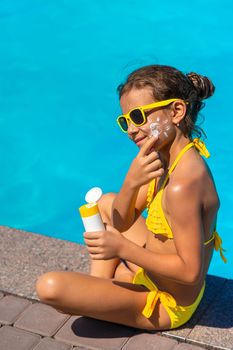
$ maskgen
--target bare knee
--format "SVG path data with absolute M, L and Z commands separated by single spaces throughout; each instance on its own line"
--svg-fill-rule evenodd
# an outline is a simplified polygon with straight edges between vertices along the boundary
M 105 223 L 109 223 L 111 222 L 111 218 L 112 206 L 114 200 L 116 196 L 116 193 L 111 192 L 106 194 L 105 194 L 102 196 L 98 202 L 98 207 L 100 211 L 101 215 L 102 218 Z
M 59 301 L 63 294 L 64 290 L 64 284 L 62 280 L 62 273 L 58 272 L 49 272 L 40 276 L 37 281 L 36 286 L 36 290 L 37 294 L 41 301 L 48 303 Z
M 98 207 L 103 209 L 105 209 L 112 205 L 112 203 L 115 198 L 117 194 L 113 192 L 108 192 L 110 193 L 107 193 L 101 196 L 101 197 L 98 202 Z

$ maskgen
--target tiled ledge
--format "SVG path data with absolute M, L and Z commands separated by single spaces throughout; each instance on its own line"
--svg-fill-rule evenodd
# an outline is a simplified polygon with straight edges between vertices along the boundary
M 143 333 L 127 328 L 89 319 L 67 316 L 64 322 L 59 319 L 59 326 L 50 334 L 46 334 L 35 328 L 38 317 L 34 318 L 34 326 L 31 318 L 37 308 L 36 316 L 40 315 L 42 327 L 51 316 L 54 311 L 49 307 L 37 302 L 34 286 L 39 275 L 52 270 L 67 270 L 88 272 L 89 266 L 88 254 L 85 247 L 74 243 L 6 227 L 0 226 L 0 290 L 4 292 L 0 295 L 0 325 L 0 337 L 8 337 L 12 338 L 22 335 L 22 339 L 38 343 L 38 349 L 49 349 L 53 350 L 72 349 L 72 346 L 80 346 L 85 348 L 126 350 L 135 349 L 146 349 L 142 344 L 147 344 L 146 350 L 165 349 L 194 350 L 198 347 L 210 349 L 233 349 L 233 281 L 215 276 L 208 276 L 205 295 L 197 312 L 191 320 L 183 327 L 177 330 L 153 334 Z M 4 312 L 9 315 L 10 310 L 16 308 L 17 317 L 12 322 L 1 321 L 1 305 L 4 305 Z M 84 331 L 85 337 L 80 339 L 80 329 Z M 123 341 L 116 341 L 119 337 Z M 20 311 L 17 311 L 18 303 Z M 63 344 L 69 344 L 68 348 Z M 0 340 L 0 350 L 2 350 Z M 60 317 L 60 314 L 55 317 Z

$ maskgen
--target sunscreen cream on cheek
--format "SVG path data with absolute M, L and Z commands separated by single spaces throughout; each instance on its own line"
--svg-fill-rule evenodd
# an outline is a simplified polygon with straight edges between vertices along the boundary
M 85 198 L 88 203 L 83 205 L 79 208 L 79 210 L 84 227 L 86 232 L 104 231 L 105 229 L 102 219 L 100 215 L 97 203 L 96 203 L 100 198 L 102 194 L 102 190 L 98 187 L 94 187 L 89 191 L 87 193 L 85 197 Z
M 161 133 L 161 131 L 157 123 L 151 123 L 150 126 L 151 133 L 150 136 L 154 136 L 155 137 L 159 136 Z
M 151 122 L 151 120 L 148 119 L 148 121 L 150 121 L 150 131 L 151 131 L 150 135 L 153 136 L 158 136 L 161 138 L 167 138 L 169 137 L 170 129 L 171 131 L 171 126 L 168 119 L 163 120 L 162 122 L 158 116 L 155 122 Z

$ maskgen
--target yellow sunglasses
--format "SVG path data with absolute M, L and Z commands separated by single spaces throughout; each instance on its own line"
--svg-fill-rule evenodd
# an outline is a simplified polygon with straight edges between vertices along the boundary
M 146 123 L 147 119 L 146 114 L 145 116 L 145 111 L 153 108 L 166 106 L 175 101 L 180 100 L 177 98 L 172 98 L 174 99 L 170 99 L 161 101 L 146 105 L 135 108 L 131 110 L 126 114 L 121 115 L 117 118 L 117 122 L 122 131 L 126 133 L 128 129 L 129 125 L 129 122 L 131 122 L 136 126 L 141 126 Z

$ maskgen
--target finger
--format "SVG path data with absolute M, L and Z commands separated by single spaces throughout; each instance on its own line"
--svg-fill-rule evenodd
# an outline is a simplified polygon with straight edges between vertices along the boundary
M 101 248 L 97 247 L 87 247 L 87 249 L 89 253 L 90 254 L 94 254 L 92 255 L 97 254 L 103 253 L 102 252 Z
M 165 169 L 161 168 L 156 171 L 152 171 L 149 176 L 151 181 L 153 179 L 154 179 L 158 177 L 160 177 L 164 174 L 164 170 Z
M 90 254 L 91 259 L 94 260 L 107 260 L 103 258 L 105 257 L 101 254 Z
M 99 240 L 97 239 L 84 239 L 85 243 L 88 247 L 97 247 L 98 245 Z
M 145 143 L 146 144 L 143 144 L 139 152 L 139 154 L 143 156 L 146 155 L 151 148 L 156 142 L 158 140 L 158 136 L 153 136 L 149 138 Z
M 92 232 L 84 232 L 83 237 L 86 239 L 96 239 L 100 237 L 102 232 L 103 231 L 96 231 Z
M 152 162 L 147 164 L 146 169 L 147 172 L 150 172 L 158 170 L 164 167 L 163 166 L 163 165 L 160 159 L 157 159 L 153 161 Z
M 150 153 L 146 156 L 146 164 L 149 164 L 156 160 L 160 159 L 159 153 L 155 151 L 154 151 Z

